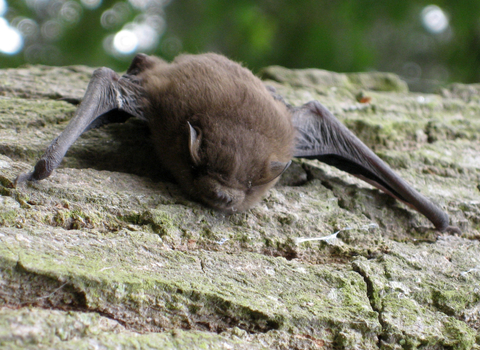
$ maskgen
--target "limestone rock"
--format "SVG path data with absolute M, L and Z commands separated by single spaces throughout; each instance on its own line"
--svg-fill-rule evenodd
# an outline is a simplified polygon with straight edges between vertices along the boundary
M 436 233 L 427 219 L 361 181 L 316 161 L 296 160 L 279 183 L 257 206 L 247 212 L 226 217 L 187 199 L 156 163 L 147 127 L 136 119 L 86 132 L 69 151 L 60 168 L 48 179 L 14 188 L 13 181 L 20 172 L 29 171 L 51 141 L 65 127 L 85 89 L 92 68 L 33 66 L 19 69 L 0 70 L 0 342 L 4 348 L 109 349 L 413 349 L 480 349 L 480 118 L 480 100 L 475 97 L 477 86 L 455 84 L 435 94 L 408 93 L 405 84 L 395 75 L 379 73 L 342 74 L 316 70 L 292 71 L 277 67 L 265 69 L 264 78 L 295 106 L 316 98 L 328 108 L 418 190 L 438 203 L 464 232 L 460 237 Z

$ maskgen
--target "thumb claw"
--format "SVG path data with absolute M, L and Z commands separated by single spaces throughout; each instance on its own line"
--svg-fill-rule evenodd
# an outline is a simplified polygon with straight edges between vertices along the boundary
M 22 173 L 18 175 L 16 179 L 15 179 L 13 184 L 15 188 L 17 185 L 27 181 L 32 181 L 33 172 L 29 172 L 31 173 Z
M 458 227 L 454 226 L 449 226 L 445 229 L 445 233 L 446 232 L 450 234 L 457 234 L 461 235 L 462 233 L 462 232 Z

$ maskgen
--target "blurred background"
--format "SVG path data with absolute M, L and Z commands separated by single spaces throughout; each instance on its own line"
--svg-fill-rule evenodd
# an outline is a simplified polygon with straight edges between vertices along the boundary
M 453 81 L 471 83 L 480 81 L 480 1 L 476 0 L 426 2 L 417 0 L 334 0 L 81 0 L 0 0 L 0 68 L 17 67 L 23 64 L 72 65 L 107 66 L 118 71 L 125 70 L 135 53 L 143 52 L 160 56 L 168 60 L 183 52 L 196 53 L 210 51 L 222 53 L 235 60 L 240 61 L 255 72 L 267 65 L 280 65 L 291 68 L 315 67 L 339 72 L 386 71 L 397 73 L 405 79 L 413 91 L 432 91 L 440 85 Z

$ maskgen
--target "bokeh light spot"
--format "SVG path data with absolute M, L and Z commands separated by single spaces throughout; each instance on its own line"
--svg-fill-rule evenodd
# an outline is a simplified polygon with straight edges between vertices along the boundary
M 51 19 L 42 24 L 41 29 L 41 33 L 44 38 L 49 41 L 54 41 L 59 39 L 62 34 L 63 30 L 63 26 L 62 25 L 59 21 L 55 19 Z
M 60 49 L 54 45 L 34 44 L 31 45 L 27 46 L 24 53 L 26 61 L 32 63 L 38 63 L 40 62 L 55 65 L 62 64 L 62 55 Z
M 0 0 L 0 16 L 2 16 L 6 13 L 8 6 L 6 2 L 6 0 Z
M 22 49 L 23 45 L 23 38 L 20 33 L 16 28 L 12 28 L 5 19 L 0 17 L 0 52 L 10 55 L 16 54 Z
M 133 7 L 141 10 L 145 10 L 149 4 L 150 2 L 150 0 L 129 0 L 129 2 Z
M 111 29 L 124 23 L 127 19 L 130 13 L 130 9 L 127 3 L 117 3 L 111 8 L 107 10 L 102 13 L 100 21 L 102 26 L 106 29 Z
M 35 6 L 38 13 L 46 12 L 47 13 L 49 17 L 56 17 L 59 13 L 61 11 L 63 4 L 64 6 L 65 1 L 59 0 L 52 0 L 48 1 L 44 0 L 37 0 Z
M 171 36 L 164 39 L 161 44 L 161 48 L 162 52 L 169 56 L 173 57 L 177 55 L 182 51 L 183 47 L 182 41 L 177 37 L 175 36 Z
M 81 0 L 82 5 L 86 8 L 92 10 L 97 8 L 101 5 L 102 1 L 103 0 Z
M 101 24 L 104 28 L 108 29 L 114 27 L 118 22 L 118 15 L 113 9 L 109 9 L 109 10 L 104 11 L 101 16 Z
M 63 20 L 69 24 L 76 24 L 80 20 L 82 13 L 82 8 L 77 2 L 73 1 L 67 1 L 67 2 L 63 4 L 60 10 L 60 15 Z
M 12 21 L 12 25 L 16 22 L 17 22 L 16 27 L 22 34 L 24 37 L 29 38 L 35 38 L 39 33 L 39 27 L 37 23 L 37 22 L 32 19 L 28 18 L 16 18 Z
M 444 32 L 449 26 L 449 21 L 447 16 L 443 10 L 439 7 L 435 5 L 429 5 L 424 8 L 421 13 L 422 22 L 425 29 L 429 32 L 434 34 L 438 34 Z
M 122 54 L 128 54 L 132 53 L 137 49 L 138 43 L 138 39 L 135 33 L 130 30 L 125 29 L 118 32 L 114 37 L 113 42 L 113 46 L 116 51 Z
M 145 12 L 145 11 L 153 9 L 153 8 L 162 9 L 169 4 L 171 0 L 128 0 L 128 1 L 132 7 L 141 11 Z

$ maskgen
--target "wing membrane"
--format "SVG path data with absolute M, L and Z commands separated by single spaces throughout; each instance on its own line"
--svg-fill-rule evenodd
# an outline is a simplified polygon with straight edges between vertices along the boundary
M 448 215 L 410 185 L 398 175 L 383 161 L 349 130 L 335 118 L 331 112 L 317 101 L 313 101 L 297 108 L 291 108 L 294 125 L 298 131 L 296 141 L 294 157 L 316 159 L 360 178 L 410 206 L 424 215 L 432 222 L 439 231 L 449 231 L 460 232 L 458 228 L 449 226 Z
M 117 109 L 124 111 L 133 116 L 142 117 L 142 113 L 139 107 L 138 99 L 141 95 L 141 86 L 134 81 L 131 76 L 125 76 L 121 77 L 109 68 L 100 68 L 95 71 L 82 101 L 74 116 L 62 133 L 50 144 L 45 153 L 35 166 L 33 172 L 21 174 L 17 177 L 16 182 L 41 180 L 49 176 L 59 165 L 68 150 L 83 132 L 107 123 L 116 122 L 123 122 L 127 119 L 124 114 L 121 118 L 115 119 L 105 113 Z

